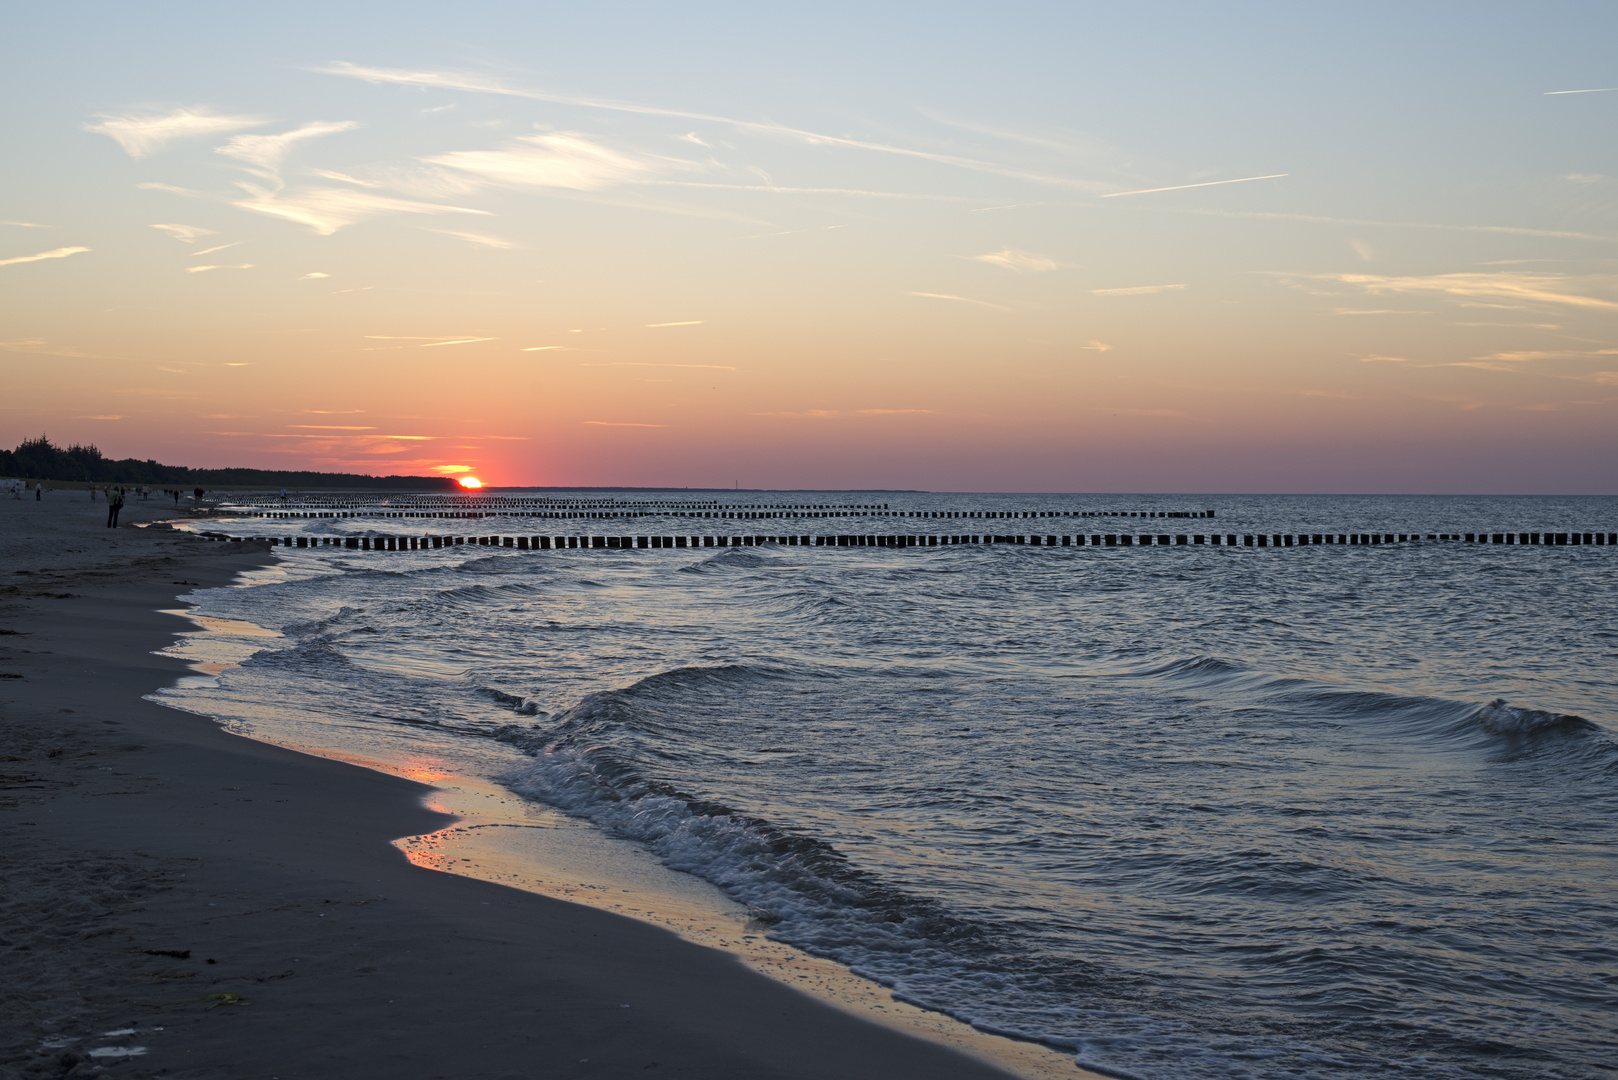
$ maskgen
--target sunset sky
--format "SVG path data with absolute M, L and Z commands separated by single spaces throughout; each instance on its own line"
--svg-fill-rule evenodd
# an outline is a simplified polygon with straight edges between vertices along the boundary
M 0 179 L 0 444 L 39 434 L 175 464 L 477 475 L 489 484 L 912 488 L 971 491 L 1618 492 L 1618 8 L 1610 4 L 294 4 L 62 3 L 12 8 L 1 49 L 5 164 Z

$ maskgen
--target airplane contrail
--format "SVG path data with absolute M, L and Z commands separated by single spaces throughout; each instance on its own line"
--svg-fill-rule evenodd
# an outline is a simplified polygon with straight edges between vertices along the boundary
M 1103 194 L 1099 198 L 1108 198 L 1149 193 L 1178 190 L 1259 180 L 1285 177 L 1290 174 L 1269 174 L 1267 175 L 1199 183 Z

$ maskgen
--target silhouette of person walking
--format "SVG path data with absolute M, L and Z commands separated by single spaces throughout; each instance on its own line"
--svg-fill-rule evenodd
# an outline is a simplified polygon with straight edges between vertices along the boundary
M 108 509 L 109 507 L 107 526 L 111 528 L 117 528 L 119 513 L 125 503 L 125 495 L 122 488 L 113 489 L 109 488 L 107 492 Z

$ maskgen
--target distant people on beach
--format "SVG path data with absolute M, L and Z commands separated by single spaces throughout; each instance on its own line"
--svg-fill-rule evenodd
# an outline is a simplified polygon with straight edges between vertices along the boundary
M 201 487 L 196 487 L 194 490 L 194 499 L 199 502 L 202 500 L 205 493 Z
M 108 516 L 107 527 L 112 528 L 117 528 L 119 514 L 125 502 L 125 494 L 122 488 L 114 489 L 110 488 L 106 491 L 108 507 Z
M 174 489 L 169 492 L 173 497 L 175 507 L 177 507 L 181 496 L 179 489 Z
M 283 504 L 287 503 L 288 495 L 287 490 L 283 487 L 280 492 L 280 499 Z
M 36 501 L 42 500 L 43 486 L 42 482 L 35 486 L 35 493 Z

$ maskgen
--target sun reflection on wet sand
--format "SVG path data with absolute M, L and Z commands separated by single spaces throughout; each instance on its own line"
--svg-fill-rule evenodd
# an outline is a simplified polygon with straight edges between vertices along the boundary
M 465 777 L 449 777 L 425 800 L 428 808 L 460 819 L 442 829 L 393 842 L 416 867 L 471 877 L 615 913 L 664 927 L 688 941 L 734 954 L 754 969 L 845 1010 L 949 1045 L 1030 1080 L 1101 1077 L 1076 1066 L 1069 1054 L 1040 1045 L 982 1033 L 948 1017 L 894 1000 L 889 990 L 851 973 L 843 966 L 766 938 L 770 928 L 707 882 L 667 868 L 641 849 L 549 807 L 524 801 L 504 789 Z

